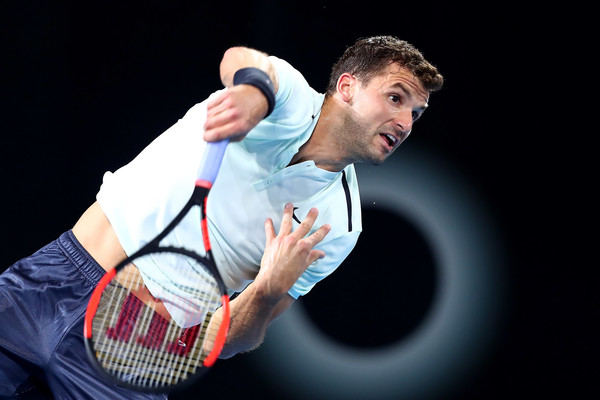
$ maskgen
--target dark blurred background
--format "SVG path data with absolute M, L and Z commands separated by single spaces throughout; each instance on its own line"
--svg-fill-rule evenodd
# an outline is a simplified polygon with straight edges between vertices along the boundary
M 2 88 L 0 166 L 2 179 L 1 270 L 67 231 L 94 200 L 104 172 L 122 166 L 189 109 L 219 87 L 218 66 L 222 53 L 231 45 L 247 45 L 284 58 L 301 71 L 315 89 L 324 92 L 331 65 L 356 38 L 389 33 L 412 42 L 447 77 L 444 89 L 433 95 L 424 118 L 416 124 L 411 137 L 384 167 L 359 169 L 359 182 L 367 188 L 363 196 L 364 232 L 352 256 L 293 309 L 291 316 L 275 322 L 262 349 L 219 362 L 197 386 L 171 396 L 183 400 L 217 393 L 224 398 L 248 396 L 267 399 L 303 398 L 344 399 L 507 399 L 520 395 L 538 399 L 552 394 L 569 398 L 592 398 L 597 367 L 585 363 L 599 348 L 592 322 L 598 319 L 598 306 L 592 302 L 594 282 L 588 275 L 593 261 L 580 258 L 578 250 L 564 251 L 579 234 L 574 224 L 579 207 L 564 210 L 579 188 L 563 168 L 573 157 L 568 145 L 557 151 L 557 126 L 551 121 L 564 119 L 574 71 L 564 60 L 570 58 L 546 8 L 501 2 L 477 5 L 384 2 L 356 3 L 335 1 L 235 2 L 164 1 L 76 2 L 34 0 L 2 3 Z M 293 357 L 316 336 L 323 347 L 321 367 Z M 444 320 L 434 335 L 448 339 L 418 344 L 440 317 Z M 556 62 L 557 48 L 566 71 L 557 75 L 539 71 Z M 379 367 L 392 377 L 379 382 L 369 374 Z M 554 107 L 541 107 L 551 97 Z M 342 366 L 357 369 L 352 373 L 342 371 Z

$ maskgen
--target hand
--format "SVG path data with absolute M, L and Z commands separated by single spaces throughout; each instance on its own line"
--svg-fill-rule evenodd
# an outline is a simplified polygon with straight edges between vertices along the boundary
M 306 217 L 296 230 L 292 231 L 293 204 L 289 203 L 285 206 L 281 226 L 278 234 L 276 234 L 272 221 L 269 217 L 265 222 L 266 242 L 265 251 L 262 258 L 259 272 L 254 282 L 256 287 L 260 288 L 259 292 L 267 301 L 276 302 L 280 300 L 294 284 L 303 272 L 314 262 L 318 259 L 325 257 L 325 252 L 313 248 L 330 232 L 331 228 L 329 224 L 324 225 L 310 235 L 306 236 L 313 226 L 319 211 L 315 208 L 311 209 Z
M 254 86 L 242 84 L 230 87 L 215 95 L 210 97 L 207 103 L 207 117 L 204 126 L 204 138 L 207 142 L 211 142 L 226 139 L 233 141 L 241 141 L 251 129 L 255 127 L 266 115 L 268 108 L 268 104 L 266 99 L 262 92 Z

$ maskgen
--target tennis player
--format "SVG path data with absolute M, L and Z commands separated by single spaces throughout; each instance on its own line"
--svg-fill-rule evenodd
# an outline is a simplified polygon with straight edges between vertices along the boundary
M 413 45 L 388 35 L 360 39 L 348 48 L 333 67 L 325 94 L 313 90 L 301 74 L 286 61 L 250 48 L 235 47 L 226 51 L 219 67 L 224 88 L 190 109 L 180 120 L 151 143 L 127 165 L 105 175 L 95 201 L 70 230 L 34 254 L 15 263 L 0 276 L 0 397 L 13 399 L 40 398 L 75 399 L 147 399 L 167 397 L 133 392 L 107 383 L 91 367 L 84 348 L 83 317 L 91 293 L 102 274 L 163 230 L 190 197 L 205 142 L 231 139 L 216 181 L 209 196 L 208 219 L 215 260 L 232 296 L 230 332 L 221 358 L 256 348 L 264 338 L 267 327 L 299 297 L 307 294 L 315 284 L 332 273 L 351 252 L 361 231 L 361 209 L 354 163 L 381 164 L 400 146 L 428 106 L 430 94 L 442 88 L 443 78 Z M 188 224 L 175 232 L 178 243 L 203 253 L 198 224 Z M 157 269 L 142 272 L 152 280 L 159 282 L 171 272 Z M 311 229 L 304 238 L 294 233 L 301 222 Z

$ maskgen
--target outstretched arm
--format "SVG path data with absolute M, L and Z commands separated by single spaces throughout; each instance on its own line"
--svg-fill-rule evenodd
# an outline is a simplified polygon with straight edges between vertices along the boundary
M 279 233 L 275 233 L 272 221 L 268 219 L 265 223 L 266 239 L 266 247 L 261 263 L 261 268 L 255 280 L 231 302 L 231 324 L 226 344 L 221 354 L 221 358 L 228 358 L 238 353 L 256 348 L 263 341 L 268 325 L 289 307 L 295 301 L 287 293 L 307 267 L 318 259 L 325 256 L 324 251 L 313 249 L 330 231 L 330 225 L 324 225 L 307 237 L 318 215 L 317 209 L 312 209 L 304 220 L 296 230 L 292 232 L 292 222 L 293 208 L 291 204 L 286 204 Z M 213 318 L 221 318 L 218 311 Z
M 244 47 L 232 47 L 225 52 L 220 65 L 220 75 L 222 83 L 228 89 L 210 98 L 207 104 L 207 117 L 204 129 L 204 139 L 208 142 L 222 140 L 227 138 L 232 141 L 238 141 L 243 139 L 247 133 L 263 119 L 267 113 L 268 105 L 266 97 L 257 87 L 247 84 L 233 85 L 233 79 L 236 72 L 241 69 L 251 67 L 260 69 L 267 74 L 273 84 L 275 94 L 278 89 L 278 77 L 275 68 L 269 60 L 266 54 L 256 50 Z

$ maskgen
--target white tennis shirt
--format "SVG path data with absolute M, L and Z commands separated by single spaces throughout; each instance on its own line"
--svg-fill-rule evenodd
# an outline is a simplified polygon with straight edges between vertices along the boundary
M 300 73 L 284 60 L 270 56 L 280 77 L 274 112 L 251 131 L 242 142 L 229 143 L 218 175 L 208 198 L 207 212 L 211 242 L 216 263 L 230 293 L 242 291 L 257 275 L 265 245 L 264 221 L 270 216 L 278 232 L 285 203 L 293 202 L 296 216 L 301 222 L 312 207 L 318 208 L 319 214 L 312 231 L 328 222 L 333 229 L 316 248 L 325 251 L 326 256 L 309 266 L 288 293 L 295 298 L 308 293 L 315 284 L 333 272 L 352 250 L 362 229 L 359 193 L 354 166 L 350 165 L 340 172 L 331 172 L 318 168 L 312 160 L 288 166 L 292 158 L 313 133 L 325 96 L 313 90 Z M 205 144 L 203 140 L 203 126 L 206 116 L 206 101 L 194 106 L 176 123 L 153 141 L 132 161 L 114 172 L 106 172 L 96 198 L 113 227 L 126 253 L 130 255 L 156 236 L 179 212 L 191 195 Z M 187 218 L 163 241 L 204 253 L 198 210 Z M 158 266 L 140 267 L 149 290 L 154 294 L 177 283 L 173 272 Z

